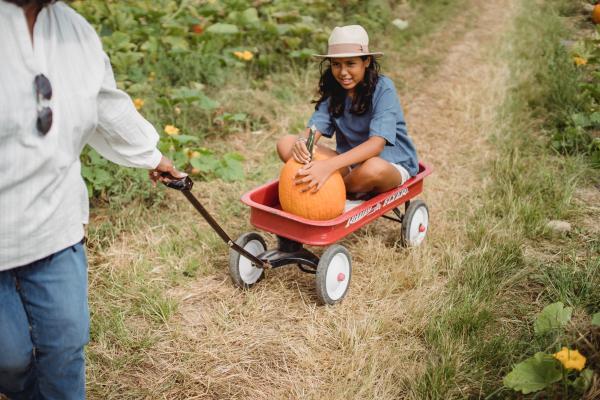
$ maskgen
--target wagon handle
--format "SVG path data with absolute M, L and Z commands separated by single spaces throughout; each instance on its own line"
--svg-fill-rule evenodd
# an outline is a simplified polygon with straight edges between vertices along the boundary
M 163 182 L 167 187 L 178 190 L 182 191 L 186 190 L 190 191 L 193 186 L 193 181 L 187 176 L 181 178 L 177 178 L 167 172 L 162 172 L 160 176 L 168 179 L 167 183 L 163 181 Z
M 161 176 L 168 179 L 168 181 L 163 183 L 170 188 L 181 191 L 188 200 L 223 240 L 228 246 L 247 258 L 258 267 L 266 269 L 270 268 L 270 264 L 267 262 L 262 260 L 250 253 L 233 241 L 217 222 L 191 192 L 193 182 L 189 176 L 186 176 L 182 178 L 177 178 L 167 172 L 162 172 Z

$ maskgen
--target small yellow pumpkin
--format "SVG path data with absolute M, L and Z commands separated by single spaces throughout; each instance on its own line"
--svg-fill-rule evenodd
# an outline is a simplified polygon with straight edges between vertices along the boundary
M 593 9 L 592 14 L 592 21 L 596 24 L 600 24 L 600 4 L 596 4 Z
M 286 163 L 281 170 L 279 181 L 279 198 L 282 209 L 290 213 L 312 220 L 327 220 L 332 219 L 342 214 L 344 210 L 346 197 L 346 191 L 344 181 L 339 171 L 334 172 L 328 179 L 318 192 L 314 193 L 310 191 L 303 192 L 301 191 L 307 184 L 296 184 L 295 179 L 297 171 L 303 167 L 304 165 L 295 161 L 292 156 Z M 328 157 L 316 151 L 314 159 L 319 160 L 327 159 Z

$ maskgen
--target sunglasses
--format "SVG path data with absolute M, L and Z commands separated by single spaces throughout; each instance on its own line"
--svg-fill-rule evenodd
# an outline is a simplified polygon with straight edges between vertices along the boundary
M 42 105 L 42 102 L 50 100 L 52 96 L 52 87 L 50 82 L 46 76 L 42 74 L 38 74 L 34 80 L 34 85 L 36 93 L 37 105 L 37 119 L 36 123 L 37 129 L 42 135 L 46 135 L 52 126 L 53 118 L 52 108 Z

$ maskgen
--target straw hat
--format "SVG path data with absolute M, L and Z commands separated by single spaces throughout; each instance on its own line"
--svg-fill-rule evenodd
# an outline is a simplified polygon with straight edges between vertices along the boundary
M 326 58 L 331 58 L 352 57 L 369 55 L 376 56 L 381 56 L 384 54 L 380 52 L 369 52 L 369 39 L 366 31 L 361 25 L 347 25 L 349 26 L 337 27 L 334 28 L 328 40 L 328 50 L 326 55 L 314 55 L 315 57 Z

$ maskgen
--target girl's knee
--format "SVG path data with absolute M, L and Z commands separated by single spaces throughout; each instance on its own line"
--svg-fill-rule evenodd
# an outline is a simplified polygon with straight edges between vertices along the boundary
M 277 151 L 280 158 L 284 162 L 288 160 L 292 155 L 292 149 L 297 137 L 296 135 L 286 135 L 282 137 L 277 141 Z
M 373 157 L 365 161 L 361 166 L 361 175 L 363 175 L 363 179 L 370 181 L 372 183 L 376 183 L 384 178 L 389 162 L 377 157 Z

